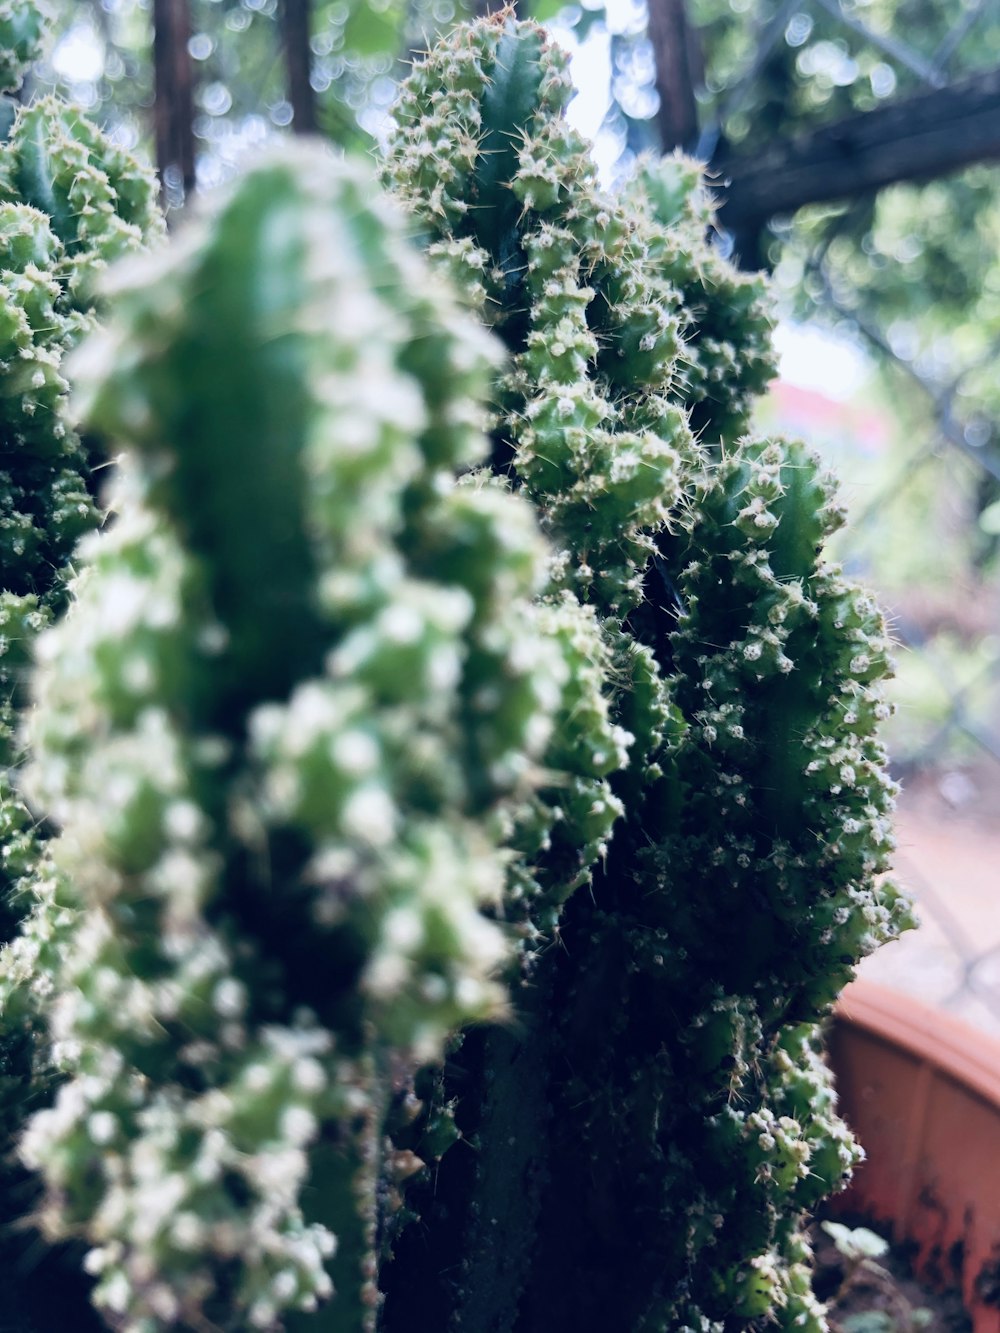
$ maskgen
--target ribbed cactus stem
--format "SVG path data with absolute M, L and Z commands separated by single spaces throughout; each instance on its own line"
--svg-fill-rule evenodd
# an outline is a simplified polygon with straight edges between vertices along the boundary
M 525 920 L 524 984 L 513 995 L 525 1028 L 498 1041 L 467 1041 L 444 1076 L 458 1122 L 479 1155 L 471 1169 L 452 1148 L 434 1171 L 435 1193 L 418 1182 L 408 1197 L 430 1232 L 457 1212 L 467 1229 L 434 1254 L 450 1280 L 410 1271 L 420 1250 L 404 1237 L 386 1277 L 388 1333 L 416 1333 L 421 1298 L 460 1328 L 527 1332 L 616 1328 L 717 1333 L 769 1320 L 790 1328 L 823 1329 L 822 1309 L 811 1295 L 800 1213 L 843 1180 L 855 1157 L 813 1046 L 815 1024 L 860 956 L 907 925 L 906 903 L 877 878 L 887 865 L 892 794 L 874 727 L 888 713 L 878 685 L 889 669 L 885 631 L 872 601 L 822 562 L 822 545 L 841 520 L 831 485 L 801 446 L 742 439 L 751 405 L 774 369 L 762 283 L 735 273 L 706 243 L 712 214 L 697 166 L 680 157 L 641 165 L 617 200 L 602 195 L 584 146 L 561 118 L 570 94 L 563 57 L 532 28 L 503 14 L 458 32 L 417 66 L 400 95 L 385 174 L 429 234 L 429 253 L 465 279 L 470 298 L 514 353 L 510 370 L 497 381 L 494 464 L 532 499 L 554 544 L 553 577 L 573 615 L 592 618 L 600 642 L 575 667 L 593 703 L 561 718 L 549 752 L 553 768 L 580 774 L 577 788 L 547 787 L 514 825 L 508 912 Z M 521 1204 L 506 1206 L 494 1187 L 493 1116 L 520 1095 L 534 1139 L 528 1172 L 514 1149 Z M 617 749 L 595 746 L 590 717 L 619 737 Z M 486 1234 L 502 1260 L 491 1283 L 484 1264 Z M 510 127 L 504 152 L 488 152 L 496 123 Z M 498 172 L 521 209 L 495 203 Z
M 544 636 L 533 600 L 543 580 L 543 547 L 525 503 L 492 487 L 457 486 L 454 475 L 485 452 L 476 397 L 499 353 L 406 243 L 403 223 L 363 176 L 319 149 L 296 146 L 256 168 L 177 245 L 116 279 L 114 323 L 89 341 L 78 363 L 79 401 L 90 426 L 125 448 L 112 530 L 87 545 L 71 613 L 41 642 L 28 791 L 62 829 L 51 850 L 77 912 L 63 935 L 52 1024 L 63 1081 L 54 1106 L 33 1118 L 23 1151 L 50 1186 L 44 1216 L 51 1234 L 84 1233 L 103 1316 L 124 1333 L 145 1333 L 165 1323 L 273 1330 L 308 1314 L 316 1327 L 373 1330 L 378 1301 L 376 1259 L 384 1113 L 393 1080 L 435 1055 L 458 1023 L 499 1013 L 506 938 L 483 909 L 498 905 L 506 859 L 497 841 L 509 804 L 529 797 L 569 676 L 558 642 Z M 51 904 L 41 903 L 21 946 L 52 932 Z

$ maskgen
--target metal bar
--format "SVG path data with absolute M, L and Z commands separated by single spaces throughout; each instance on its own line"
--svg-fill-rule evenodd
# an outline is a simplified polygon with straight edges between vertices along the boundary
M 939 454 L 939 441 L 935 439 L 908 459 L 889 482 L 876 495 L 857 511 L 850 514 L 850 525 L 853 530 L 863 529 L 889 502 L 895 501 L 903 490 L 912 482 L 926 463 Z
M 910 379 L 921 387 L 931 400 L 937 425 L 943 439 L 1000 481 L 1000 460 L 968 443 L 960 426 L 952 412 L 952 400 L 956 386 L 935 386 L 930 384 L 908 363 L 896 356 L 882 331 L 861 315 L 841 302 L 834 291 L 828 275 L 822 265 L 810 269 L 821 281 L 826 302 L 839 314 L 850 321 L 863 336 L 906 374 Z
M 986 10 L 990 0 L 978 0 L 978 2 L 968 8 L 963 15 L 946 35 L 933 55 L 931 63 L 935 72 L 944 73 L 955 51 L 978 19 Z
M 940 896 L 930 881 L 906 859 L 906 870 L 899 872 L 918 892 L 919 901 L 928 903 L 942 932 L 964 965 L 973 950 L 972 942 L 966 934 L 959 920 L 951 911 L 945 899 Z
M 839 22 L 908 68 L 925 82 L 934 87 L 940 87 L 943 82 L 939 71 L 935 70 L 933 62 L 926 59 L 903 42 L 889 35 L 880 33 L 844 10 L 839 0 L 815 0 L 818 4 Z

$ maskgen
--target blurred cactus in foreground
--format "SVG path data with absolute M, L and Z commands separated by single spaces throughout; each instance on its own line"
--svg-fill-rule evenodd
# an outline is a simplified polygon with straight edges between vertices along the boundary
M 409 1058 L 434 1059 L 458 1024 L 501 1013 L 505 933 L 480 910 L 499 901 L 506 859 L 498 840 L 504 805 L 529 791 L 569 674 L 558 641 L 532 603 L 544 576 L 543 546 L 527 503 L 497 490 L 454 481 L 486 452 L 477 406 L 498 353 L 403 238 L 401 222 L 362 179 L 323 151 L 284 152 L 249 174 L 215 216 L 190 229 L 182 247 L 121 272 L 115 294 L 117 322 L 90 341 L 77 370 L 87 423 L 126 444 L 111 532 L 87 544 L 70 614 L 42 642 L 27 790 L 62 830 L 51 849 L 60 883 L 10 954 L 28 981 L 67 907 L 74 914 L 59 946 L 51 1027 L 64 1080 L 53 1107 L 36 1115 L 22 1149 L 50 1185 L 45 1223 L 53 1235 L 86 1233 L 98 1304 L 116 1327 L 274 1328 L 289 1311 L 312 1311 L 338 1287 L 337 1321 L 365 1327 L 376 1304 L 375 1274 L 362 1263 L 374 1241 L 384 1099 Z
M 537 29 L 502 16 L 458 29 L 404 84 L 382 170 L 393 206 L 360 171 L 300 147 L 258 166 L 166 253 L 122 269 L 113 286 L 114 322 L 79 354 L 80 405 L 88 427 L 124 449 L 109 532 L 86 539 L 68 615 L 41 638 L 24 787 L 58 832 L 30 920 L 3 958 L 8 1008 L 32 995 L 47 1014 L 59 1093 L 29 1124 L 21 1155 L 47 1182 L 41 1218 L 50 1236 L 85 1236 L 98 1305 L 111 1328 L 506 1333 L 707 1333 L 827 1327 L 812 1290 L 804 1217 L 858 1160 L 821 1058 L 818 1025 L 857 959 L 907 926 L 907 905 L 881 876 L 888 863 L 892 793 L 877 736 L 889 650 L 878 608 L 822 559 L 822 545 L 842 520 L 830 482 L 798 444 L 745 438 L 750 407 L 773 370 L 765 290 L 717 257 L 697 166 L 679 157 L 643 166 L 617 199 L 602 195 L 584 145 L 565 123 L 566 62 Z

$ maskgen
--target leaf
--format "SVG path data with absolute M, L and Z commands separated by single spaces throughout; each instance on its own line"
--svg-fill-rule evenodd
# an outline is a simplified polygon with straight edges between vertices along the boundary
M 885 1239 L 869 1229 L 864 1227 L 851 1228 L 836 1222 L 824 1221 L 821 1225 L 833 1241 L 839 1253 L 848 1259 L 857 1260 L 864 1258 L 875 1259 L 883 1257 L 889 1251 L 889 1244 Z

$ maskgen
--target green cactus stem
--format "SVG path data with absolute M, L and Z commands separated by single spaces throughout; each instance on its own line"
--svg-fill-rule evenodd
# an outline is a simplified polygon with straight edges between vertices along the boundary
M 64 358 L 95 317 L 90 285 L 96 271 L 160 230 L 151 175 L 74 109 L 53 98 L 44 98 L 4 118 L 5 138 L 0 144 L 0 849 L 0 942 L 12 940 L 32 900 L 49 882 L 42 825 L 25 807 L 14 777 L 23 760 L 18 730 L 33 642 L 65 604 L 66 568 L 77 540 L 102 520 L 92 473 L 97 460 L 67 421 Z M 26 1115 L 50 1095 L 50 1078 L 38 1059 L 37 1012 L 30 989 L 11 999 L 5 992 L 0 1037 L 0 1138 L 5 1166 L 0 1181 L 0 1260 L 9 1274 L 6 1309 L 15 1320 L 51 1318 L 53 1326 L 86 1326 L 87 1314 L 70 1302 L 79 1294 L 66 1273 L 44 1258 L 37 1284 L 27 1278 L 29 1250 L 37 1267 L 37 1241 L 26 1228 L 11 1226 L 32 1209 L 33 1185 L 11 1162 L 13 1143 Z M 44 6 L 27 0 L 0 3 L 0 92 L 15 92 L 37 54 L 47 18 Z
M 73 914 L 62 936 L 51 1025 L 62 1082 L 54 1106 L 32 1119 L 22 1153 L 49 1186 L 43 1218 L 51 1235 L 84 1233 L 103 1317 L 124 1333 L 147 1333 L 166 1325 L 259 1328 L 374 1328 L 377 1180 L 404 1159 L 383 1156 L 381 1123 L 388 1091 L 414 1061 L 433 1058 L 456 1025 L 499 1012 L 505 997 L 494 975 L 509 946 L 484 911 L 503 889 L 505 806 L 528 797 L 568 681 L 568 666 L 533 601 L 544 576 L 543 547 L 526 503 L 494 487 L 457 486 L 454 473 L 479 462 L 485 448 L 477 399 L 498 352 L 405 242 L 402 223 L 363 176 L 317 148 L 286 149 L 251 173 L 174 248 L 123 271 L 114 285 L 115 321 L 86 343 L 76 368 L 87 425 L 125 448 L 112 529 L 84 546 L 70 614 L 41 638 L 27 792 L 60 829 L 50 851 Z M 28 979 L 54 923 L 45 901 L 6 961 Z
M 429 1182 L 413 1181 L 406 1198 L 421 1227 L 402 1234 L 384 1278 L 388 1333 L 416 1333 L 415 1310 L 432 1309 L 437 1325 L 504 1333 L 625 1328 L 633 1332 L 826 1327 L 810 1288 L 801 1213 L 843 1181 L 856 1157 L 815 1050 L 815 1026 L 860 956 L 907 925 L 907 905 L 879 877 L 888 862 L 892 792 L 874 730 L 887 712 L 878 684 L 889 670 L 886 634 L 874 603 L 822 562 L 821 547 L 841 518 L 829 484 L 799 445 L 741 440 L 753 402 L 774 369 L 762 282 L 735 273 L 706 241 L 712 217 L 696 165 L 681 158 L 641 166 L 617 200 L 601 195 L 584 146 L 561 119 L 570 93 L 563 57 L 532 28 L 503 15 L 460 30 L 416 67 L 398 102 L 385 177 L 421 222 L 431 256 L 464 276 L 469 299 L 513 351 L 512 368 L 496 382 L 493 466 L 535 503 L 554 546 L 553 580 L 598 626 L 604 654 L 589 653 L 593 693 L 623 740 L 619 756 L 600 774 L 607 822 L 592 842 L 585 814 L 558 789 L 543 789 L 512 838 L 521 855 L 508 888 L 509 911 L 532 903 L 520 984 L 512 993 L 521 1033 L 470 1034 L 447 1067 L 441 1093 L 475 1154 L 449 1149 Z M 585 709 L 558 726 L 551 754 L 575 745 Z M 493 204 L 500 169 L 521 209 Z M 513 1123 L 520 1105 L 530 1146 L 495 1129 Z M 509 126 L 506 152 L 490 153 L 496 122 Z M 566 855 L 565 843 L 587 850 L 581 866 Z

